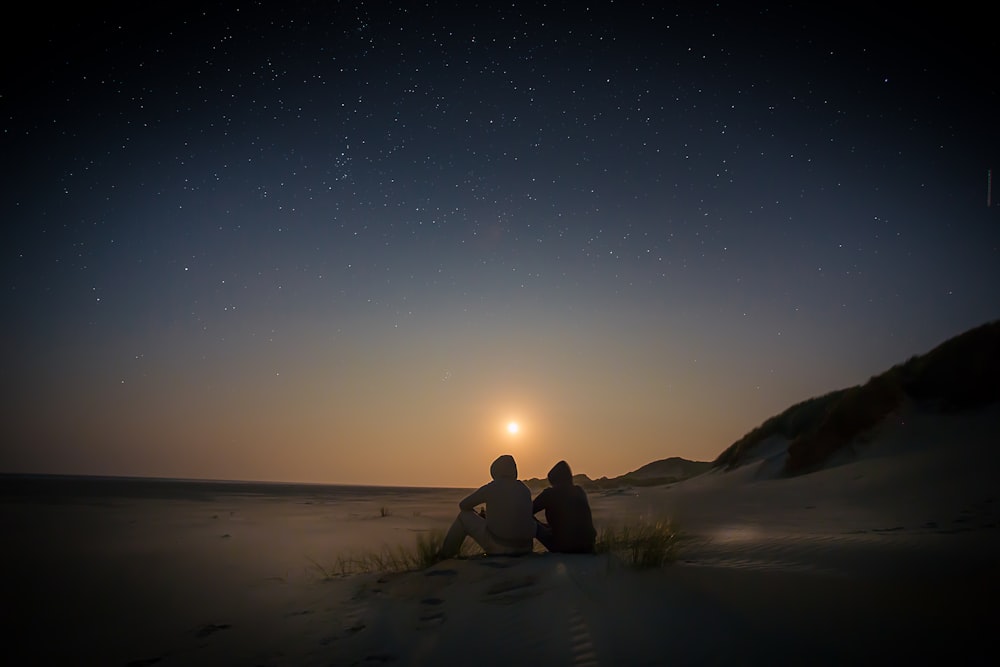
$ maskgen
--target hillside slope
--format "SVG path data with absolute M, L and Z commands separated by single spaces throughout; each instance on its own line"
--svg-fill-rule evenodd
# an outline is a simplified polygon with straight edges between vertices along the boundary
M 788 441 L 784 473 L 792 476 L 817 469 L 832 455 L 875 426 L 888 415 L 906 403 L 923 412 L 949 413 L 979 408 L 1000 400 L 1000 321 L 994 321 L 975 328 L 948 340 L 924 355 L 918 355 L 868 380 L 865 384 L 835 391 L 802 402 L 767 420 L 721 453 L 711 465 L 716 468 L 733 469 L 751 460 L 766 441 L 773 442 L 776 438 Z

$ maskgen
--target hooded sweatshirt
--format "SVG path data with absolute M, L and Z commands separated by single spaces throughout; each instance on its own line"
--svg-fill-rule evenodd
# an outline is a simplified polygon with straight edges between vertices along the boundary
M 515 459 L 509 455 L 501 455 L 492 464 L 490 470 L 493 481 L 479 488 L 459 503 L 461 510 L 473 510 L 476 506 L 486 503 L 486 528 L 497 540 L 513 545 L 531 544 L 535 531 L 535 523 L 533 518 L 531 493 L 527 486 L 517 479 L 517 469 Z
M 533 502 L 533 512 L 545 511 L 546 521 L 552 533 L 553 551 L 572 553 L 593 553 L 596 535 L 588 500 L 584 490 L 573 483 L 571 468 L 565 461 L 560 461 L 547 473 L 551 487 L 543 490 Z

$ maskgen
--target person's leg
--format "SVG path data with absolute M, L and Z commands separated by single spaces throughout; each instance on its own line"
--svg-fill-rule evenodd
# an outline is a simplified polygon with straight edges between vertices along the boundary
M 463 542 L 467 534 L 461 519 L 464 510 L 456 518 L 449 529 L 443 541 L 438 556 L 443 559 L 454 557 L 459 553 Z
M 553 537 L 551 529 L 548 525 L 536 519 L 536 533 L 535 538 L 549 551 L 553 551 Z
M 450 558 L 456 556 L 460 552 L 462 544 L 466 536 L 470 536 L 486 550 L 484 537 L 487 535 L 485 519 L 475 512 L 470 510 L 462 510 L 456 518 L 445 537 L 439 552 L 440 558 Z
M 465 526 L 467 534 L 475 540 L 487 555 L 522 555 L 532 552 L 533 543 L 530 538 L 518 544 L 513 544 L 509 542 L 500 541 L 489 532 L 485 518 L 473 513 L 471 516 L 463 516 L 462 520 Z
M 486 519 L 479 514 L 473 511 L 464 511 L 460 513 L 458 520 L 462 523 L 465 533 L 475 541 L 488 554 L 493 547 L 486 525 Z

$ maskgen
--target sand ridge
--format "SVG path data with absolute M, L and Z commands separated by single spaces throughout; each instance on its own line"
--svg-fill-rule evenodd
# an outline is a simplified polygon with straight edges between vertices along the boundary
M 996 491 L 1000 405 L 972 413 L 945 415 L 898 413 L 825 469 L 790 479 L 772 475 L 766 466 L 781 450 L 778 442 L 761 458 L 731 472 L 716 471 L 673 485 L 590 495 L 598 525 L 649 517 L 676 520 L 682 532 L 677 563 L 658 570 L 632 571 L 610 556 L 531 555 L 523 558 L 455 558 L 419 572 L 328 577 L 315 566 L 353 549 L 412 541 L 419 532 L 447 526 L 461 493 L 375 497 L 348 504 L 265 498 L 119 500 L 97 504 L 5 502 L 0 507 L 10 546 L 3 553 L 5 571 L 11 572 L 4 621 L 13 639 L 7 648 L 11 664 L 180 665 L 506 665 L 533 662 L 555 665 L 763 664 L 924 664 L 931 658 L 950 663 L 993 664 L 994 600 L 1000 592 L 1000 498 Z

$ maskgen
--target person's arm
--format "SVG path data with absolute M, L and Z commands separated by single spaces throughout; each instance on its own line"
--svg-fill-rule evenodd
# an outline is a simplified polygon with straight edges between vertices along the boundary
M 546 496 L 549 489 L 543 489 L 543 491 L 534 499 L 533 504 L 533 515 L 546 508 Z
M 461 510 L 474 510 L 475 507 L 486 502 L 486 492 L 485 490 L 488 485 L 484 485 L 458 503 Z

